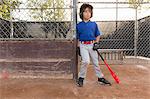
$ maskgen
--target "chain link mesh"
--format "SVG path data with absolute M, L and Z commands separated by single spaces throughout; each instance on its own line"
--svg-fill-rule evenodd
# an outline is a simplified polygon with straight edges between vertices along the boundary
M 72 15 L 73 9 L 72 4 L 73 6 L 72 0 L 28 0 L 11 0 L 13 1 L 7 0 L 3 0 L 8 2 L 6 4 L 1 2 L 1 7 L 4 6 L 8 8 L 6 10 L 10 11 L 9 12 L 10 16 L 4 17 L 2 17 L 6 14 L 2 13 L 1 15 L 0 22 L 0 37 L 1 39 L 6 38 L 20 38 L 18 39 L 29 38 L 66 38 L 70 39 L 73 37 L 72 24 L 73 19 Z M 18 5 L 18 6 L 13 4 L 12 2 L 19 2 Z M 9 8 L 8 4 L 12 5 Z
M 99 43 L 99 48 L 102 49 L 106 49 L 112 51 L 117 51 L 115 52 L 122 50 L 125 57 L 133 58 L 142 57 L 140 56 L 150 58 L 150 53 L 149 55 L 150 49 L 150 3 L 148 0 L 144 0 L 139 2 L 133 2 L 130 0 L 110 0 L 102 1 L 96 0 L 92 1 L 88 0 L 82 1 L 84 0 L 79 0 L 78 4 L 79 4 L 78 8 L 78 12 L 79 14 L 79 9 L 82 4 L 84 3 L 88 3 L 92 5 L 93 5 L 94 9 L 94 11 L 93 9 L 94 14 L 93 18 L 91 20 L 96 22 L 98 24 L 99 28 L 102 33 L 100 42 Z M 136 61 L 131 59 L 130 63 L 139 63 L 139 61 L 137 59 Z M 78 22 L 80 22 L 81 21 L 79 17 L 78 18 Z M 150 62 L 145 62 L 148 63 Z
M 74 30 L 73 23 L 77 21 L 73 19 L 73 0 L 3 0 L 0 4 L 0 6 L 3 10 L 0 11 L 0 39 L 4 40 L 12 38 L 15 39 L 24 39 L 28 38 L 29 39 L 40 38 L 44 39 L 47 38 L 72 39 L 74 34 L 73 35 Z M 150 40 L 150 2 L 147 0 L 143 0 L 140 2 L 132 2 L 132 0 L 117 0 L 118 2 L 115 0 L 105 0 L 105 2 L 97 0 L 95 0 L 88 2 L 88 0 L 78 0 L 78 7 L 77 14 L 78 16 L 80 6 L 84 3 L 91 3 L 94 7 L 94 15 L 92 20 L 97 22 L 101 31 L 104 34 L 101 36 L 100 49 L 121 49 L 125 52 L 124 54 L 128 56 L 142 56 L 150 58 L 149 50 L 150 48 L 149 44 Z M 78 17 L 78 21 L 81 21 L 79 17 Z

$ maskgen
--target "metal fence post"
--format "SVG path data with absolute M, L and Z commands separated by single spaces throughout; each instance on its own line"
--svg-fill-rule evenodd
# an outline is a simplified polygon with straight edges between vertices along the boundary
M 12 10 L 13 12 L 12 8 L 13 9 L 11 5 L 10 7 L 10 25 L 11 29 L 10 38 L 13 38 L 14 34 L 13 30 L 14 32 L 13 24 Z M 12 4 L 11 0 L 10 3 L 11 4 Z
M 77 80 L 78 76 L 78 57 L 76 49 L 77 45 L 76 32 L 77 16 L 77 0 L 73 0 L 73 33 L 74 45 L 75 49 L 74 52 L 75 50 L 74 54 L 75 52 L 74 56 L 75 54 L 74 59 L 75 57 L 73 68 L 73 79 L 76 80 Z
M 118 0 L 116 0 L 116 32 L 118 29 Z
M 135 10 L 135 27 L 134 32 L 135 30 L 134 37 L 134 56 L 137 57 L 137 47 L 138 35 L 138 25 L 137 12 L 137 7 Z
M 73 38 L 76 38 L 76 30 L 77 18 L 77 0 L 73 0 Z

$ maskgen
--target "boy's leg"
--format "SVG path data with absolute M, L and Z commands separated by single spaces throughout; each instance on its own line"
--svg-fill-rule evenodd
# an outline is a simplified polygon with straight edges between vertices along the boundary
M 98 53 L 92 49 L 88 49 L 90 50 L 90 55 L 92 59 L 95 70 L 96 74 L 98 78 L 98 82 L 100 82 L 102 84 L 106 84 L 111 85 L 111 83 L 107 80 L 104 78 L 104 76 L 101 71 L 99 66 Z
M 100 69 L 99 64 L 98 55 L 96 51 L 95 51 L 91 48 L 89 48 L 90 55 L 92 59 L 92 63 L 93 63 L 96 75 L 98 78 L 102 78 L 104 76 Z
M 80 44 L 80 48 L 81 58 L 82 59 L 81 64 L 80 71 L 78 76 L 82 78 L 85 78 L 86 77 L 87 67 L 88 66 L 90 62 L 90 58 L 88 50 L 86 45 L 82 44 Z
M 79 74 L 79 78 L 77 83 L 79 87 L 82 87 L 83 85 L 84 78 L 86 77 L 87 69 L 88 64 L 90 63 L 90 59 L 88 50 L 86 45 L 80 44 L 80 48 L 81 56 L 82 60 Z

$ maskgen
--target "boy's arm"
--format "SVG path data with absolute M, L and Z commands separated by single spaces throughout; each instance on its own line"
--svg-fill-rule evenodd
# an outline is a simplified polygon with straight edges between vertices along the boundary
M 95 22 L 96 26 L 95 30 L 96 29 L 95 31 L 96 41 L 98 43 L 100 39 L 101 32 L 100 32 L 97 24 Z
M 76 25 L 76 30 L 77 42 L 77 47 L 79 47 L 80 46 L 79 35 L 78 29 Z
M 96 42 L 98 43 L 100 39 L 100 35 L 96 37 Z
M 77 47 L 81 46 L 80 45 L 80 42 L 78 38 L 77 40 Z

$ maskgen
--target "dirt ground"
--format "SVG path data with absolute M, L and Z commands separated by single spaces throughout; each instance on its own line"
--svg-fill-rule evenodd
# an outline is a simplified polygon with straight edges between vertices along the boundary
M 111 76 L 105 65 L 101 65 L 101 68 L 105 76 L 112 84 L 112 86 L 106 86 L 100 85 L 97 83 L 97 79 L 94 72 L 92 65 L 88 67 L 88 71 L 86 81 L 83 88 L 78 88 L 73 80 L 65 79 L 36 79 L 27 79 L 23 78 L 17 79 L 0 79 L 0 99 L 149 99 L 150 95 L 150 68 L 149 64 L 145 64 L 147 65 L 111 65 L 112 68 L 120 78 L 120 84 L 116 84 L 112 77 Z

